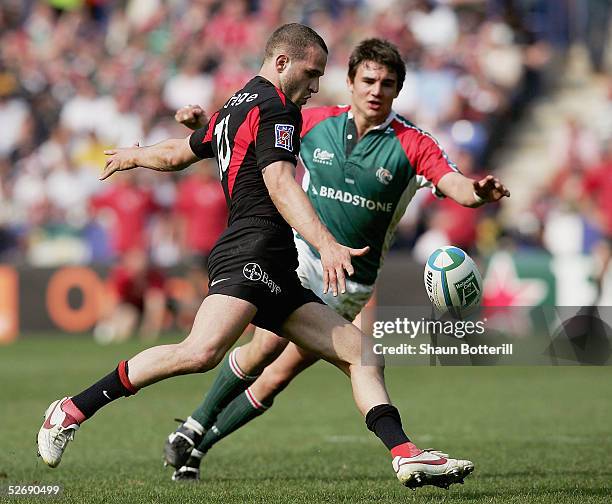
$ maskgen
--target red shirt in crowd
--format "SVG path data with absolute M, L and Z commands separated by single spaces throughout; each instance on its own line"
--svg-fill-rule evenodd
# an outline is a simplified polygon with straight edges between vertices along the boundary
M 131 184 L 122 182 L 113 184 L 106 190 L 92 198 L 91 205 L 95 211 L 105 208 L 110 209 L 114 214 L 115 219 L 111 231 L 111 242 L 113 249 L 116 253 L 122 253 L 132 249 L 141 249 L 146 248 L 147 240 L 145 233 L 148 219 L 157 208 L 151 192 Z
M 600 218 L 600 222 L 602 226 L 602 230 L 608 237 L 612 237 L 612 158 L 599 165 L 584 171 L 583 186 L 584 198 L 588 198 L 597 210 Z
M 185 246 L 192 253 L 208 255 L 221 233 L 225 230 L 227 223 L 227 207 L 223 190 L 219 181 L 211 177 L 204 177 L 200 174 L 194 173 L 184 178 L 179 182 L 175 205 L 175 212 L 182 217 L 185 227 Z
M 425 202 L 425 205 L 439 217 L 439 221 L 443 223 L 441 230 L 446 234 L 449 242 L 461 248 L 468 249 L 475 244 L 477 233 L 476 228 L 481 213 L 478 208 L 464 207 L 448 197 L 441 199 L 437 199 L 431 194 Z
M 450 243 L 462 248 L 468 249 L 475 244 L 476 238 L 476 228 L 480 212 L 478 209 L 463 206 L 448 197 L 434 203 L 439 206 L 438 210 L 444 214 L 445 230 Z
M 119 302 L 130 304 L 141 310 L 144 308 L 144 299 L 147 292 L 153 289 L 164 290 L 165 279 L 163 275 L 160 271 L 153 268 L 149 268 L 139 273 L 134 272 L 123 265 L 115 267 L 110 276 L 110 284 L 117 296 Z

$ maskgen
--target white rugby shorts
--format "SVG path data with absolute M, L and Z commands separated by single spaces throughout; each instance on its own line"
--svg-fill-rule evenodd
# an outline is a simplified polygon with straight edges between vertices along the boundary
M 374 285 L 366 285 L 352 281 L 347 276 L 346 281 L 346 293 L 334 297 L 330 289 L 327 294 L 323 294 L 323 273 L 320 260 L 312 251 L 307 243 L 296 236 L 294 238 L 298 254 L 299 265 L 296 271 L 303 287 L 311 290 L 323 301 L 335 311 L 344 318 L 352 322 L 365 306 L 372 295 L 374 289 Z

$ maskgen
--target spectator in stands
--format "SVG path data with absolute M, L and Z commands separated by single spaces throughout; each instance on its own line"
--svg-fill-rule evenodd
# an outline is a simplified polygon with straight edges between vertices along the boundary
M 211 161 L 196 168 L 179 182 L 174 209 L 178 222 L 181 247 L 186 257 L 191 257 L 204 264 L 207 257 L 216 241 L 227 225 L 227 212 L 224 194 L 215 172 L 216 166 Z
M 126 173 L 110 184 L 100 193 L 96 194 L 91 200 L 91 207 L 93 212 L 100 215 L 104 212 L 105 220 L 110 233 L 113 252 L 118 255 L 134 249 L 143 249 L 148 245 L 147 228 L 149 218 L 158 208 L 150 191 L 140 186 L 137 182 L 137 175 Z
M 516 34 L 525 32 L 522 21 L 534 19 L 528 6 L 509 11 L 500 0 L 491 6 L 482 1 L 453 2 L 434 0 L 295 3 L 203 0 L 154 1 L 134 0 L 127 2 L 52 2 L 0 2 L 0 124 L 5 132 L 0 140 L 0 158 L 12 157 L 11 172 L 27 164 L 24 174 L 9 174 L 14 222 L 7 227 L 19 227 L 42 186 L 55 187 L 55 195 L 66 172 L 53 168 L 45 153 L 67 157 L 77 172 L 100 164 L 93 151 L 109 144 L 151 143 L 168 136 L 167 121 L 176 108 L 192 102 L 218 107 L 260 61 L 262 34 L 286 21 L 303 18 L 324 34 L 330 48 L 329 81 L 324 80 L 316 104 L 335 104 L 347 101 L 343 70 L 351 47 L 367 36 L 382 36 L 396 43 L 406 58 L 408 73 L 403 95 L 398 100 L 398 112 L 422 125 L 438 138 L 447 138 L 443 146 L 448 150 L 466 140 L 466 131 L 472 131 L 474 155 L 478 159 L 496 137 L 490 137 L 491 124 L 503 123 L 510 104 L 507 96 L 520 96 L 526 49 Z M 152 208 L 151 199 L 127 183 L 100 189 L 101 195 L 91 198 L 92 222 L 85 208 L 78 220 L 88 222 L 74 238 L 102 244 L 98 223 L 106 209 L 117 224 L 111 233 L 114 253 L 146 245 L 152 236 L 147 224 Z M 157 250 L 164 250 L 164 261 L 172 256 L 171 234 L 166 233 L 167 218 L 155 227 Z M 38 210 L 54 213 L 42 221 L 57 220 L 56 205 L 38 205 Z M 209 212 L 213 229 L 221 219 Z M 106 255 L 93 250 L 92 259 L 101 260 Z M 68 138 L 58 132 L 58 124 L 70 133 Z M 57 148 L 63 142 L 67 149 L 62 155 Z M 125 206 L 124 201 L 139 202 Z
M 583 192 L 581 200 L 583 213 L 589 218 L 599 232 L 599 240 L 595 243 L 594 252 L 597 259 L 596 282 L 599 295 L 594 304 L 598 303 L 603 292 L 605 278 L 608 271 L 612 254 L 612 137 L 604 145 L 602 156 L 602 162 L 584 171 L 583 186 Z
M 164 287 L 165 277 L 159 270 L 151 266 L 146 254 L 142 249 L 134 248 L 122 255 L 120 263 L 110 272 L 109 287 L 115 299 L 115 303 L 107 308 L 108 312 L 97 325 L 94 331 L 94 336 L 99 343 L 121 342 L 126 340 L 137 332 L 143 340 L 151 341 L 156 339 L 163 325 L 167 300 Z

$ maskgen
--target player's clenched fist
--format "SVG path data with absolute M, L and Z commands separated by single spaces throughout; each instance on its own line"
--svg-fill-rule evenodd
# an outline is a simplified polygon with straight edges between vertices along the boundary
M 204 125 L 208 123 L 208 118 L 202 108 L 198 105 L 188 105 L 178 109 L 175 115 L 175 120 L 180 123 L 193 130 L 203 127 Z
M 337 296 L 339 290 L 342 295 L 346 292 L 345 270 L 350 277 L 354 273 L 354 269 L 351 263 L 351 257 L 364 255 L 368 253 L 370 247 L 365 247 L 360 249 L 356 249 L 344 246 L 334 241 L 319 249 L 323 270 L 323 293 L 327 293 L 331 289 L 333 296 Z

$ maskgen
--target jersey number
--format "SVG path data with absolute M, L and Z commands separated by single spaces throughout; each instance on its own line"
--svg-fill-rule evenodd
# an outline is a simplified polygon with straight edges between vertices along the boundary
M 228 114 L 221 122 L 215 125 L 214 133 L 217 145 L 217 158 L 219 169 L 219 178 L 222 179 L 229 166 L 231 156 L 231 152 L 228 137 L 228 126 L 230 115 Z

